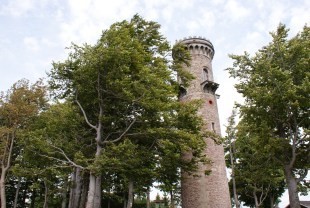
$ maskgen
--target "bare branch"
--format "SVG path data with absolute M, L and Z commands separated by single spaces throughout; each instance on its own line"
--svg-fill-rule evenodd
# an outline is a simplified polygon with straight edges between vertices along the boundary
M 127 128 L 117 139 L 110 141 L 103 141 L 103 144 L 108 143 L 114 143 L 122 139 L 123 136 L 129 131 L 132 126 L 136 121 L 136 119 L 134 119 Z
M 82 112 L 85 120 L 88 125 L 92 128 L 96 130 L 97 130 L 97 127 L 89 122 L 88 118 L 87 117 L 86 113 L 80 103 L 76 98 L 75 101 L 78 105 Z
M 3 157 L 2 155 L 3 161 L 1 161 L 1 168 L 4 168 L 5 166 L 5 161 L 7 150 L 8 143 L 9 139 L 9 132 L 7 135 L 6 142 L 4 148 L 5 146 L 4 150 Z
M 263 184 L 261 189 L 262 191 L 260 197 L 260 204 L 258 205 L 261 205 L 264 200 L 265 200 L 268 195 L 271 184 L 269 182 L 268 187 L 264 195 L 263 186 Z
M 304 172 L 301 174 L 299 178 L 297 178 L 296 182 L 297 180 L 297 184 L 298 183 L 305 179 L 305 177 L 306 177 L 308 173 L 308 169 L 304 169 Z
M 76 167 L 83 169 L 85 168 L 81 166 L 76 164 L 76 163 L 71 160 L 70 159 L 62 149 L 53 145 L 51 145 L 52 147 L 59 151 L 59 153 L 63 155 L 69 163 Z
M 138 136 L 150 134 L 151 133 L 147 133 L 137 132 L 139 133 L 135 132 L 137 133 L 130 133 L 125 135 L 128 136 Z M 124 131 L 119 131 L 115 132 L 112 132 L 108 134 L 104 140 L 105 141 L 109 142 L 107 140 L 109 139 L 111 135 L 115 134 L 119 134 L 123 132 Z
M 71 161 L 64 160 L 54 157 L 42 154 L 39 154 L 40 156 L 53 160 L 63 163 L 69 164 L 72 166 L 68 166 L 66 167 L 71 167 L 73 166 L 78 168 L 85 169 L 85 168 L 79 165 L 78 165 L 70 160 Z M 54 167 L 65 167 L 67 166 L 63 166 L 57 165 Z
M 6 170 L 4 171 L 8 170 L 8 169 L 11 165 L 11 160 L 13 149 L 14 142 L 15 136 L 15 131 L 13 131 L 12 134 L 11 142 L 8 154 L 8 158 L 6 166 L 4 169 Z

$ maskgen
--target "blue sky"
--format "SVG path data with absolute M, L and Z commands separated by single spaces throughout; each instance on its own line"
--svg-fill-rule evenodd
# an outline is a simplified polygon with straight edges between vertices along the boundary
M 20 79 L 25 78 L 33 82 L 42 77 L 46 77 L 46 72 L 50 71 L 52 61 L 61 61 L 68 55 L 65 49 L 72 42 L 79 44 L 86 43 L 95 43 L 102 31 L 106 29 L 114 22 L 129 19 L 136 13 L 147 19 L 159 22 L 162 26 L 162 32 L 173 45 L 176 40 L 189 36 L 202 36 L 208 38 L 213 44 L 215 48 L 215 56 L 213 60 L 213 68 L 216 82 L 220 84 L 218 92 L 221 96 L 218 102 L 221 121 L 223 126 L 231 112 L 234 102 L 240 100 L 240 97 L 233 88 L 233 80 L 229 78 L 227 72 L 223 70 L 232 65 L 232 61 L 228 58 L 228 53 L 240 54 L 247 50 L 252 54 L 271 40 L 269 32 L 274 31 L 280 22 L 286 24 L 292 36 L 299 32 L 305 24 L 310 22 L 310 0 L 304 0 L 174 0 L 75 0 L 0 0 L 0 92 L 9 89 L 11 85 Z

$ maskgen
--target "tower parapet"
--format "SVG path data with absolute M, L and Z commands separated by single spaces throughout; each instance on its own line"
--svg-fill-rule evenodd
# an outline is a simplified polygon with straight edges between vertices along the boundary
M 184 44 L 186 48 L 187 49 L 192 53 L 198 54 L 202 54 L 207 56 L 212 60 L 214 56 L 215 51 L 214 50 L 213 44 L 207 39 L 203 37 L 199 36 L 189 36 L 189 37 L 179 40 L 176 42 Z

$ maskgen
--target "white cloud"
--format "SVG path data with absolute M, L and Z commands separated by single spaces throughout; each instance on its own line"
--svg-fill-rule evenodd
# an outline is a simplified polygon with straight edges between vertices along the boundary
M 279 21 L 284 21 L 288 15 L 289 11 L 288 5 L 282 4 L 276 2 L 272 2 L 271 10 L 270 9 L 269 14 L 266 18 L 267 21 L 272 28 L 272 29 L 276 27 L 281 22 Z
M 256 12 L 258 12 L 264 8 L 267 3 L 268 5 L 268 0 L 252 0 L 252 2 L 254 2 L 255 7 L 259 10 Z
M 60 7 L 59 6 L 61 5 L 60 0 L 8 0 L 6 4 L 4 4 L 0 5 L 0 14 L 5 15 L 11 16 L 18 17 L 22 16 L 28 13 L 34 14 L 35 13 L 41 13 L 44 9 L 46 13 L 46 11 L 54 6 Z
M 193 35 L 197 33 L 195 32 L 199 29 L 200 25 L 199 25 L 198 21 L 192 20 L 190 22 L 189 20 L 186 24 L 186 27 L 188 31 L 189 36 L 190 35 Z
M 199 19 L 200 19 L 200 24 L 203 25 L 204 25 L 210 28 L 216 25 L 216 21 L 217 21 L 215 13 L 211 11 L 206 10 L 202 10 L 201 13 L 202 13 Z
M 40 40 L 40 41 L 42 44 L 43 45 L 49 48 L 54 47 L 56 46 L 55 42 L 52 41 L 45 37 Z
M 10 0 L 12 1 L 8 1 L 8 3 L 0 8 L 0 13 L 4 14 L 8 14 L 14 16 L 20 16 L 27 12 L 33 8 L 34 8 L 35 2 L 34 0 Z
M 225 15 L 226 15 L 230 18 L 236 21 L 237 20 L 239 20 L 248 16 L 250 13 L 249 9 L 245 8 L 242 4 L 238 3 L 238 1 L 234 0 L 228 0 L 228 2 L 226 2 L 225 9 Z
M 212 0 L 212 4 L 216 5 L 220 5 L 225 3 L 225 0 Z
M 310 23 L 310 4 L 308 0 L 306 4 L 309 5 L 305 7 L 303 6 L 292 8 L 290 11 L 290 16 L 293 18 L 291 18 L 289 23 L 291 32 L 295 35 L 298 32 L 300 32 L 304 25 L 308 23 L 308 27 Z
M 98 38 L 102 30 L 106 29 L 113 23 L 117 21 L 121 21 L 128 18 L 133 16 L 133 14 L 138 13 L 136 10 L 140 6 L 137 1 L 110 1 L 108 5 L 105 1 L 95 0 L 68 0 L 68 6 L 67 11 L 70 18 L 62 21 L 60 24 L 61 33 L 60 31 L 60 37 L 66 46 L 71 42 L 82 43 L 86 42 L 90 43 L 94 43 Z M 153 14 L 150 11 L 149 14 Z
M 39 51 L 40 47 L 37 39 L 33 37 L 25 37 L 23 40 L 23 42 L 27 50 L 29 50 L 35 52 Z

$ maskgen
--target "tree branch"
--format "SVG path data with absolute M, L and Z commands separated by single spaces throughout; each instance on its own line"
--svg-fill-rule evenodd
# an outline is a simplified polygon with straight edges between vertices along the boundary
M 7 135 L 6 142 L 4 148 L 5 146 L 4 150 L 3 157 L 2 155 L 3 161 L 1 161 L 2 167 L 3 169 L 5 166 L 5 161 L 7 150 L 7 148 L 10 136 L 8 132 Z
M 96 126 L 91 124 L 88 119 L 86 113 L 80 103 L 77 99 L 76 97 L 75 101 L 78 105 L 82 112 L 85 120 L 88 125 L 92 128 L 96 130 L 97 130 L 97 127 Z
M 259 206 L 261 205 L 264 200 L 265 200 L 268 195 L 270 187 L 271 186 L 269 182 L 268 187 L 264 195 L 264 189 L 262 188 L 264 188 L 263 184 L 261 189 L 262 191 L 261 192 Z
M 299 178 L 296 179 L 297 183 L 301 182 L 307 175 L 308 173 L 308 169 L 304 169 L 303 175 L 302 173 Z
M 137 133 L 130 133 L 125 135 L 128 136 L 138 136 L 150 134 L 151 133 L 146 133 L 138 132 L 140 133 L 135 132 Z M 104 140 L 105 141 L 106 141 L 109 142 L 107 141 L 110 136 L 114 134 L 119 134 L 123 131 L 118 131 L 116 132 L 112 132 L 108 134 Z
M 298 134 L 297 129 L 298 127 L 297 126 L 296 117 L 293 117 L 293 121 L 295 126 L 295 130 L 294 132 L 290 126 L 290 134 L 293 138 L 291 139 L 293 140 L 292 143 L 292 156 L 291 160 L 289 164 L 289 167 L 292 169 L 295 163 L 297 155 L 296 154 L 296 150 Z
M 70 164 L 75 167 L 83 169 L 85 169 L 85 168 L 77 164 L 70 159 L 62 149 L 51 144 L 50 145 L 50 146 L 59 151 L 57 151 L 57 152 L 64 156 L 66 160 L 66 161 L 65 160 L 61 160 L 57 158 L 48 156 L 44 156 L 49 158 L 51 159 L 58 160 L 56 161 L 66 162 Z M 43 156 L 42 154 L 41 156 Z
M 129 131 L 132 126 L 136 121 L 135 117 L 134 119 L 126 129 L 118 138 L 111 141 L 103 141 L 103 144 L 108 143 L 114 143 L 122 139 L 123 136 Z
M 11 143 L 10 146 L 8 154 L 8 158 L 7 163 L 4 169 L 6 170 L 4 171 L 7 171 L 11 164 L 11 160 L 13 148 L 15 136 L 15 129 L 12 133 Z
M 71 166 L 77 167 L 82 169 L 86 169 L 84 167 L 80 166 L 75 163 L 73 163 L 73 164 L 68 161 L 59 159 L 59 158 L 54 157 L 42 154 L 37 154 L 39 155 L 46 158 L 60 162 L 68 164 L 69 162 L 70 166 L 63 166 L 57 165 L 54 167 L 63 167 L 61 168 L 68 167 L 73 167 Z

